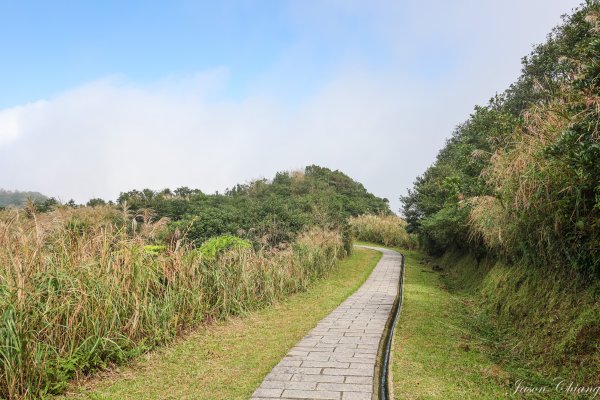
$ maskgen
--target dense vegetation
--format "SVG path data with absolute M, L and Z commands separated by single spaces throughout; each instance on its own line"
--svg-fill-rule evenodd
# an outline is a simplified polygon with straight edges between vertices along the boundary
M 513 261 L 522 261 L 543 268 L 571 268 L 586 276 L 600 274 L 600 125 L 600 4 L 590 2 L 570 16 L 549 35 L 547 42 L 536 47 L 530 56 L 523 59 L 523 73 L 518 81 L 502 94 L 494 97 L 487 106 L 477 107 L 469 119 L 458 127 L 431 167 L 416 181 L 413 189 L 403 199 L 403 210 L 411 231 L 419 233 L 427 249 L 438 255 L 453 247 L 480 251 L 484 249 Z
M 42 203 L 49 199 L 42 194 L 38 192 L 16 191 L 11 191 L 3 189 L 0 189 L 0 209 L 9 206 L 22 206 L 30 199 L 35 202 Z
M 554 388 L 557 376 L 584 385 L 596 387 L 600 385 L 600 304 L 599 300 L 600 286 L 597 282 L 583 285 L 580 281 L 522 263 L 510 265 L 495 257 L 479 258 L 475 255 L 451 250 L 433 264 L 445 268 L 441 278 L 452 294 L 460 297 L 469 314 L 470 327 L 475 337 L 481 337 L 486 344 L 482 349 L 511 377 L 512 385 L 516 380 Z
M 205 194 L 200 191 L 183 187 L 172 191 L 135 190 L 121 194 L 118 199 L 119 205 L 125 205 L 136 214 L 153 218 L 169 218 L 169 232 L 176 236 L 178 232 L 184 232 L 188 238 L 198 244 L 211 237 L 222 235 L 235 235 L 254 242 L 273 246 L 292 239 L 306 227 L 315 225 L 327 228 L 342 229 L 346 226 L 348 217 L 369 213 L 390 213 L 388 202 L 367 192 L 364 186 L 342 173 L 313 165 L 306 167 L 304 171 L 280 172 L 270 181 L 264 179 L 238 185 L 222 194 Z M 95 199 L 91 205 L 100 202 Z M 148 214 L 147 209 L 153 210 Z
M 402 200 L 409 231 L 418 234 L 422 244 L 432 255 L 447 254 L 441 262 L 457 288 L 479 295 L 482 320 L 493 321 L 499 332 L 507 333 L 505 352 L 512 358 L 545 372 L 597 384 L 600 353 L 600 169 L 600 3 L 588 2 L 575 11 L 524 59 L 521 77 L 503 93 L 494 97 L 487 106 L 477 107 L 469 119 L 458 127 L 431 167 L 416 180 L 414 187 Z
M 291 293 L 305 289 L 310 283 L 330 270 L 345 253 L 341 236 L 336 232 L 314 228 L 301 234 L 290 245 L 256 251 L 248 246 L 233 246 L 227 251 L 215 252 L 205 257 L 203 252 L 181 242 L 163 249 L 144 248 L 161 227 L 149 222 L 132 232 L 130 218 L 110 208 L 62 208 L 49 213 L 26 216 L 24 211 L 11 211 L 0 215 L 0 398 L 19 398 L 59 392 L 73 376 L 113 361 L 121 361 L 144 350 L 165 342 L 184 329 L 207 320 L 238 314 L 266 305 Z
M 201 323 L 263 307 L 294 292 L 302 291 L 333 268 L 337 261 L 351 250 L 347 217 L 368 212 L 389 214 L 387 201 L 369 194 L 363 186 L 340 172 L 312 166 L 304 172 L 280 173 L 270 182 L 263 180 L 237 186 L 223 194 L 206 195 L 197 190 L 181 188 L 172 192 L 134 191 L 121 194 L 117 206 L 95 198 L 86 207 L 47 201 L 37 204 L 30 198 L 23 207 L 0 211 L 0 398 L 29 398 L 60 392 L 71 378 L 112 362 L 119 362 L 170 340 L 183 330 Z

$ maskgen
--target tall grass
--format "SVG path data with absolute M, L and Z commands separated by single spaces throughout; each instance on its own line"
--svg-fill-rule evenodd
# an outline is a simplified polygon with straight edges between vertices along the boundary
M 326 274 L 343 254 L 343 245 L 339 233 L 320 230 L 309 230 L 285 248 L 258 251 L 240 246 L 210 259 L 175 238 L 163 249 L 155 245 L 150 251 L 146 247 L 165 221 L 153 223 L 148 217 L 141 226 L 126 213 L 107 208 L 59 209 L 49 214 L 37 214 L 32 206 L 26 211 L 7 211 L 0 213 L 0 398 L 25 399 L 61 392 L 70 379 L 111 362 L 119 362 L 169 340 L 185 329 L 205 321 L 241 313 L 267 305 L 291 293 L 305 289 L 313 280 Z
M 501 254 L 509 255 L 515 261 L 525 260 L 529 264 L 542 267 L 573 268 L 585 276 L 600 275 L 600 260 L 597 256 L 600 245 L 600 187 L 599 183 L 600 166 L 598 162 L 600 155 L 600 100 L 597 87 L 592 89 L 582 85 L 585 90 L 578 91 L 566 84 L 557 89 L 552 100 L 540 105 L 533 106 L 523 114 L 523 124 L 514 131 L 510 139 L 511 145 L 498 150 L 492 155 L 489 166 L 483 170 L 482 176 L 489 187 L 493 189 L 494 196 L 483 196 L 469 199 L 472 209 L 470 215 L 470 225 L 473 236 L 482 238 L 486 245 Z
M 366 214 L 356 217 L 352 217 L 349 222 L 354 237 L 359 240 L 377 243 L 387 246 L 397 246 L 407 248 L 414 248 L 415 244 L 414 240 L 406 231 L 407 222 L 395 215 L 374 215 Z

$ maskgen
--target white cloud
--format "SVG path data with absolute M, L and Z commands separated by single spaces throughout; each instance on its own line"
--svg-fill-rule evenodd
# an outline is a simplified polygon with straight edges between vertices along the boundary
M 43 108 L 37 105 L 25 106 L 11 115 L 17 139 L 0 147 L 0 170 L 11 172 L 2 176 L 0 186 L 36 189 L 65 199 L 72 197 L 81 201 L 93 196 L 115 197 L 119 191 L 145 187 L 159 188 L 186 185 L 213 191 L 259 176 L 270 176 L 276 171 L 316 163 L 346 170 L 372 169 L 372 164 L 381 162 L 376 146 L 395 133 L 398 103 L 392 90 L 386 88 L 382 82 L 361 74 L 347 73 L 323 88 L 304 104 L 292 110 L 268 97 L 250 97 L 237 102 L 208 100 L 210 93 L 191 84 L 194 80 L 179 80 L 175 91 L 171 86 L 155 85 L 151 88 L 136 86 L 112 79 L 98 81 L 74 89 L 44 103 Z
M 0 146 L 11 142 L 17 139 L 22 131 L 26 130 L 25 124 L 27 123 L 28 115 L 31 110 L 41 109 L 44 105 L 44 101 L 40 101 L 25 106 L 21 106 L 0 110 Z

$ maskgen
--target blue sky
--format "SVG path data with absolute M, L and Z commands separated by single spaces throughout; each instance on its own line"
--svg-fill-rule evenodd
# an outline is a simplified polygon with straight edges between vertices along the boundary
M 0 105 L 7 107 L 22 102 L 28 102 L 54 95 L 74 86 L 109 75 L 122 75 L 141 83 L 154 81 L 169 75 L 188 74 L 220 66 L 227 66 L 234 74 L 236 82 L 232 84 L 232 91 L 240 93 L 245 82 L 273 63 L 292 38 L 292 33 L 284 23 L 282 3 L 275 1 L 247 2 L 194 2 L 104 1 L 100 2 L 80 1 L 43 2 L 9 2 L 2 5 L 0 32 L 2 53 L 11 55 L 9 63 L 3 63 L 0 84 L 4 89 L 0 95 Z
M 221 94 L 238 98 L 248 94 L 254 80 L 258 80 L 273 67 L 285 61 L 285 77 L 273 76 L 270 86 L 285 87 L 300 95 L 330 78 L 334 66 L 353 53 L 364 62 L 385 65 L 386 49 L 379 45 L 365 18 L 354 13 L 337 13 L 316 31 L 305 29 L 300 18 L 293 16 L 297 9 L 301 14 L 306 5 L 265 0 L 261 1 L 194 1 L 150 2 L 146 1 L 60 2 L 10 2 L 2 6 L 1 37 L 13 40 L 2 40 L 0 52 L 11 55 L 11 62 L 2 65 L 0 106 L 5 107 L 49 97 L 80 84 L 103 77 L 117 75 L 142 84 L 174 76 L 183 76 L 214 68 L 227 68 L 230 74 L 227 86 Z M 292 59 L 285 60 L 291 47 L 300 54 Z M 288 80 L 293 73 L 295 82 Z
M 399 197 L 432 161 L 455 125 L 466 119 L 475 104 L 481 104 L 519 77 L 520 61 L 578 2 L 566 0 L 492 1 L 313 0 L 297 1 L 95 1 L 0 1 L 0 185 L 6 189 L 37 190 L 60 198 L 84 201 L 93 196 L 115 198 L 120 191 L 145 187 L 158 189 L 183 185 L 214 191 L 242 182 L 314 163 L 342 170 L 365 184 L 375 194 L 389 198 L 397 210 Z

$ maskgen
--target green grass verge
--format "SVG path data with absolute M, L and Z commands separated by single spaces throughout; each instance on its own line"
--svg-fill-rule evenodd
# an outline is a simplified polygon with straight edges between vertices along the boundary
M 405 287 L 404 303 L 394 338 L 393 382 L 395 398 L 408 399 L 497 399 L 506 398 L 511 391 L 507 373 L 489 359 L 483 347 L 485 343 L 483 338 L 477 336 L 469 322 L 469 313 L 464 296 L 448 292 L 440 279 L 440 275 L 422 262 L 422 257 L 418 252 L 402 251 L 406 256 Z
M 333 310 L 365 281 L 382 255 L 378 252 L 356 248 L 352 256 L 340 262 L 337 268 L 324 279 L 315 283 L 308 291 L 294 295 L 282 302 L 240 318 L 232 318 L 200 329 L 177 343 L 144 356 L 129 366 L 110 373 L 106 376 L 88 382 L 65 398 L 114 399 L 247 399 L 273 367 L 284 357 L 288 350 L 323 318 Z

